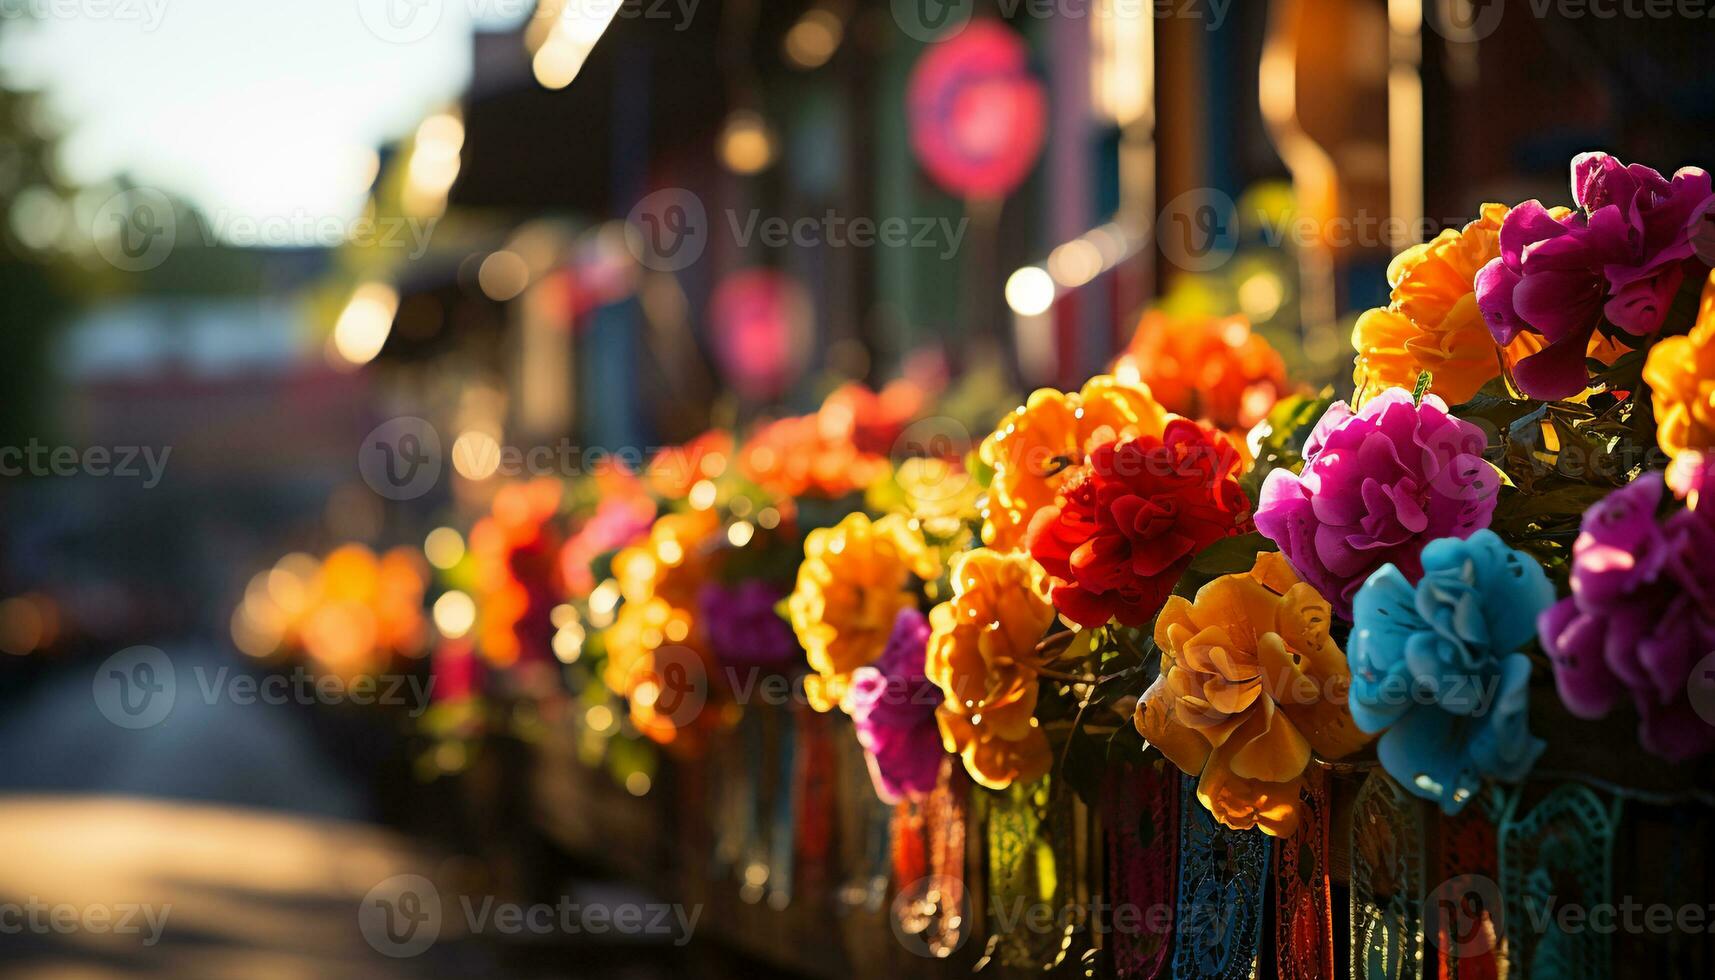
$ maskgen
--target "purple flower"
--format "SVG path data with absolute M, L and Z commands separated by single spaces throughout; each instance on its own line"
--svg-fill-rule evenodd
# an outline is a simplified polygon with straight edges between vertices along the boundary
M 882 656 L 874 664 L 859 668 L 853 674 L 842 706 L 853 720 L 859 741 L 864 749 L 877 795 L 890 804 L 906 798 L 921 798 L 934 788 L 944 751 L 934 715 L 942 696 L 925 675 L 926 646 L 930 632 L 927 619 L 915 609 L 901 610 Z
M 1624 165 L 1606 153 L 1582 153 L 1572 161 L 1572 188 L 1579 210 L 1558 216 L 1532 200 L 1510 211 L 1499 235 L 1500 254 L 1476 275 L 1477 304 L 1496 341 L 1505 346 L 1521 333 L 1538 333 L 1548 346 L 1518 362 L 1513 373 L 1520 388 L 1533 398 L 1556 399 L 1575 395 L 1589 383 L 1584 361 L 1592 335 L 1603 316 L 1630 335 L 1646 336 L 1659 329 L 1693 255 L 1692 231 L 1715 203 L 1709 173 L 1697 168 L 1683 168 L 1670 181 L 1644 165 Z
M 1572 713 L 1585 718 L 1602 718 L 1629 692 L 1641 716 L 1640 739 L 1647 750 L 1679 762 L 1715 749 L 1715 678 L 1697 665 L 1715 650 L 1715 510 L 1683 509 L 1662 522 L 1655 516 L 1664 496 L 1662 474 L 1652 473 L 1616 491 L 1587 512 L 1573 552 L 1572 594 L 1542 614 L 1538 623 L 1542 642 L 1552 661 L 1559 695 Z
M 1446 403 L 1432 394 L 1416 405 L 1410 392 L 1395 387 L 1371 399 L 1357 414 L 1343 401 L 1332 405 L 1307 440 L 1301 475 L 1282 468 L 1270 473 L 1262 488 L 1255 516 L 1256 527 L 1279 546 L 1303 579 L 1316 588 L 1343 618 L 1351 619 L 1353 595 L 1373 572 L 1391 562 L 1414 584 L 1422 575 L 1421 552 L 1429 541 L 1449 537 L 1464 539 L 1490 524 L 1500 480 L 1493 467 L 1481 457 L 1487 443 L 1481 428 L 1448 415 Z
M 699 604 L 712 651 L 724 667 L 783 670 L 802 660 L 803 655 L 791 627 L 776 611 L 776 605 L 786 596 L 786 590 L 762 581 L 751 580 L 730 587 L 710 582 L 699 593 Z

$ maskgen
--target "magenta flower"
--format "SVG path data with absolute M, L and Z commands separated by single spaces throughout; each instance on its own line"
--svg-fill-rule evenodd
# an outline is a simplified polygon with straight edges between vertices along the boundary
M 729 587 L 715 583 L 706 584 L 699 593 L 699 605 L 712 651 L 723 667 L 782 671 L 803 661 L 803 654 L 792 629 L 776 610 L 777 604 L 785 597 L 787 589 L 752 579 Z
M 1572 161 L 1572 190 L 1579 209 L 1558 219 L 1535 200 L 1511 210 L 1499 235 L 1500 253 L 1476 275 L 1477 304 L 1496 341 L 1504 345 L 1526 332 L 1542 335 L 1548 346 L 1516 364 L 1513 376 L 1522 391 L 1535 398 L 1558 399 L 1576 394 L 1589 384 L 1584 360 L 1593 333 L 1603 317 L 1633 336 L 1647 336 L 1659 329 L 1693 255 L 1692 231 L 1715 201 L 1708 172 L 1684 167 L 1670 181 L 1651 168 L 1636 164 L 1627 166 L 1605 153 L 1582 153 Z
M 1572 713 L 1585 718 L 1603 718 L 1628 692 L 1641 715 L 1640 740 L 1648 750 L 1673 761 L 1685 761 L 1715 748 L 1715 676 L 1698 665 L 1715 651 L 1715 508 L 1688 507 L 1661 521 L 1656 516 L 1664 496 L 1662 474 L 1652 473 L 1614 492 L 1587 512 L 1573 551 L 1572 594 L 1542 614 L 1538 623 L 1542 642 L 1552 661 L 1559 695 Z M 1712 475 L 1704 470 L 1699 483 Z
M 1427 542 L 1446 537 L 1465 538 L 1490 524 L 1501 479 L 1482 455 L 1487 443 L 1481 428 L 1448 415 L 1446 403 L 1432 394 L 1416 405 L 1410 392 L 1395 387 L 1369 400 L 1357 414 L 1343 401 L 1331 405 L 1306 442 L 1302 473 L 1274 469 L 1263 484 L 1255 517 L 1256 527 L 1278 545 L 1302 578 L 1317 589 L 1343 618 L 1352 619 L 1352 598 L 1370 574 L 1391 562 L 1414 584 L 1422 577 L 1421 553 Z
M 920 799 L 934 788 L 944 752 L 934 715 L 941 700 L 940 690 L 925 677 L 926 646 L 930 632 L 927 618 L 914 608 L 900 611 L 882 656 L 873 664 L 855 670 L 842 705 L 853 721 L 859 741 L 863 747 L 876 792 L 884 802 L 895 803 L 907 798 Z

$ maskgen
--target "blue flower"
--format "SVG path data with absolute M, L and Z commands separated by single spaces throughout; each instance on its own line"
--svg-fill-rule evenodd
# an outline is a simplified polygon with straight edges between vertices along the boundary
M 1353 676 L 1349 705 L 1359 729 L 1382 733 L 1377 752 L 1383 768 L 1412 793 L 1439 803 L 1447 814 L 1458 813 L 1487 777 L 1511 782 L 1523 779 L 1545 746 L 1527 730 L 1531 661 L 1519 650 L 1536 636 L 1536 616 L 1554 602 L 1555 592 L 1538 561 L 1506 546 L 1494 532 L 1482 529 L 1467 539 L 1443 538 L 1430 543 L 1422 553 L 1424 574 L 1415 586 L 1391 563 L 1373 573 L 1354 597 L 1354 630 L 1347 649 Z

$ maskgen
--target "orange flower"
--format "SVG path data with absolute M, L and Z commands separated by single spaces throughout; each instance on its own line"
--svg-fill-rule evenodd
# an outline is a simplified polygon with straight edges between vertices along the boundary
M 1145 435 L 1160 436 L 1168 416 L 1146 385 L 1105 375 L 1090 379 L 1078 393 L 1063 393 L 1049 388 L 1033 392 L 1026 404 L 1010 413 L 983 443 L 979 451 L 982 462 L 994 471 L 984 507 L 983 541 L 990 547 L 1006 551 L 1022 548 L 1030 520 L 1038 510 L 1055 503 L 1060 489 L 1085 461 L 1090 450 L 1105 443 Z
M 936 559 L 911 521 L 900 515 L 890 515 L 873 522 L 863 513 L 851 513 L 834 527 L 811 530 L 805 541 L 805 557 L 799 568 L 795 588 L 787 602 L 792 625 L 814 673 L 805 679 L 805 692 L 810 703 L 817 711 L 829 711 L 842 700 L 851 673 L 881 656 L 898 613 L 918 600 L 910 578 L 933 579 L 940 573 Z
M 602 679 L 607 686 L 627 699 L 631 720 L 642 734 L 661 744 L 693 752 L 700 744 L 704 733 L 722 720 L 719 712 L 705 709 L 701 700 L 710 697 L 715 676 L 713 659 L 695 614 L 697 593 L 709 574 L 708 540 L 719 530 L 720 521 L 712 511 L 695 510 L 660 516 L 643 542 L 620 551 L 613 560 L 613 572 L 625 601 L 604 636 L 608 658 Z M 700 700 L 688 703 L 684 700 L 689 694 Z
M 687 754 L 696 754 L 706 735 L 724 720 L 720 705 L 711 703 L 716 674 L 714 661 L 690 614 L 657 597 L 641 602 L 627 602 L 604 635 L 608 657 L 602 682 L 626 699 L 630 719 L 639 732 L 651 740 Z
M 1354 328 L 1353 343 L 1358 353 L 1354 371 L 1358 402 L 1393 386 L 1413 388 L 1421 371 L 1432 372 L 1431 391 L 1454 405 L 1469 400 L 1484 383 L 1500 375 L 1498 348 L 1475 304 L 1474 278 L 1484 265 L 1499 254 L 1498 233 L 1509 208 L 1498 204 L 1484 204 L 1479 218 L 1458 231 L 1446 228 L 1436 238 L 1403 251 L 1389 264 L 1388 277 L 1392 290 L 1390 306 L 1364 312 Z
M 681 500 L 689 495 L 693 486 L 704 479 L 718 479 L 726 470 L 734 448 L 732 435 L 724 430 L 712 430 L 684 444 L 663 449 L 651 459 L 646 469 L 648 485 L 657 494 L 666 500 Z
M 921 388 L 904 378 L 889 383 L 879 394 L 856 382 L 843 384 L 828 395 L 815 417 L 825 438 L 844 440 L 856 446 L 861 453 L 887 457 L 894 452 L 894 443 L 923 407 L 925 396 Z
M 1658 421 L 1658 443 L 1675 458 L 1686 451 L 1715 451 L 1715 271 L 1704 288 L 1698 319 L 1689 336 L 1677 336 L 1661 340 L 1649 353 L 1643 375 L 1653 394 L 1654 411 Z
M 525 483 L 509 484 L 496 491 L 490 515 L 477 521 L 468 538 L 473 562 L 477 605 L 481 612 L 477 638 L 478 646 L 491 664 L 509 668 L 521 659 L 540 660 L 548 657 L 552 626 L 549 612 L 564 594 L 558 559 L 560 540 L 552 521 L 558 511 L 564 489 L 555 478 L 539 478 Z
M 1284 361 L 1266 340 L 1253 332 L 1245 317 L 1175 317 L 1159 311 L 1149 311 L 1143 317 L 1126 352 L 1117 361 L 1113 372 L 1120 378 L 1145 384 L 1167 410 L 1229 430 L 1247 431 L 1264 418 L 1287 386 Z
M 399 547 L 380 556 L 361 544 L 346 544 L 329 553 L 320 563 L 305 555 L 289 556 L 263 577 L 267 589 L 249 590 L 234 622 L 235 634 L 250 639 L 272 639 L 273 645 L 299 648 L 326 673 L 346 680 L 383 671 L 395 657 L 421 655 L 428 630 L 422 609 L 428 571 L 419 553 Z M 259 654 L 268 643 L 246 644 L 246 649 Z
M 829 394 L 815 414 L 769 422 L 755 430 L 740 453 L 743 474 L 764 489 L 781 497 L 817 496 L 832 499 L 863 489 L 887 473 L 889 457 L 900 434 L 921 408 L 925 396 L 915 384 L 902 380 L 891 383 L 878 394 L 857 383 L 844 384 Z
M 886 458 L 859 450 L 847 431 L 827 431 L 827 421 L 817 414 L 783 419 L 763 425 L 753 433 L 740 456 L 744 475 L 769 492 L 782 497 L 814 496 L 832 499 L 860 490 L 887 471 Z
M 1003 789 L 1015 781 L 1030 782 L 1047 773 L 1051 759 L 1048 741 L 1033 715 L 1039 690 L 1037 644 L 1055 616 L 1047 597 L 1046 573 L 1027 554 L 978 549 L 960 556 L 952 566 L 953 597 L 931 609 L 925 673 L 945 696 L 936 716 L 947 751 L 960 754 L 971 777 L 986 788 Z
M 611 567 L 626 602 L 643 602 L 659 597 L 680 609 L 694 609 L 697 592 L 709 575 L 710 556 L 705 545 L 720 529 L 720 520 L 713 510 L 691 510 L 665 514 L 656 519 L 644 541 L 616 553 Z
M 1351 678 L 1344 654 L 1330 637 L 1331 607 L 1311 586 L 1300 582 L 1283 556 L 1266 552 L 1249 573 L 1222 576 L 1202 587 L 1193 602 L 1177 596 L 1169 599 L 1155 625 L 1155 642 L 1162 651 L 1160 675 L 1139 704 L 1133 721 L 1142 735 L 1185 773 L 1201 775 L 1198 798 L 1222 824 L 1235 829 L 1259 828 L 1273 836 L 1291 835 L 1300 821 L 1299 800 L 1312 750 L 1330 759 L 1347 755 L 1369 741 L 1354 725 L 1345 701 Z

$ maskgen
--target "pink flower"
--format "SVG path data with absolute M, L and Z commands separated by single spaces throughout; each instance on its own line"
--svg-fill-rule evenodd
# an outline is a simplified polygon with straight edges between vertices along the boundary
M 925 677 L 926 647 L 930 629 L 926 616 L 913 608 L 900 611 L 883 654 L 874 664 L 854 670 L 842 706 L 852 718 L 859 741 L 864 749 L 877 795 L 891 804 L 906 798 L 921 798 L 934 788 L 944 753 L 934 714 L 941 700 L 940 690 Z
M 1548 346 L 1518 362 L 1513 375 L 1520 388 L 1533 398 L 1556 399 L 1578 394 L 1589 383 L 1584 361 L 1593 334 L 1603 317 L 1631 335 L 1645 337 L 1659 329 L 1693 255 L 1692 230 L 1715 203 L 1709 173 L 1697 168 L 1682 168 L 1670 181 L 1648 166 L 1623 164 L 1606 153 L 1584 153 L 1572 162 L 1572 188 L 1580 212 L 1551 212 L 1535 200 L 1513 209 L 1504 221 L 1499 238 L 1501 253 L 1479 272 L 1474 284 L 1479 308 L 1497 342 L 1505 346 L 1521 333 L 1540 334 Z
M 1662 475 L 1654 472 L 1614 492 L 1588 511 L 1573 551 L 1572 594 L 1542 614 L 1538 623 L 1542 642 L 1553 663 L 1557 688 L 1569 711 L 1582 718 L 1601 718 L 1629 693 L 1640 714 L 1640 740 L 1647 749 L 1673 761 L 1687 760 L 1715 748 L 1715 679 L 1695 667 L 1715 650 L 1715 509 L 1694 505 L 1660 521 L 1656 516 L 1664 496 Z M 1699 484 L 1712 475 L 1705 469 L 1680 479 Z
M 1422 575 L 1421 552 L 1428 542 L 1445 537 L 1465 538 L 1490 524 L 1501 479 L 1482 456 L 1487 441 L 1481 429 L 1448 414 L 1446 403 L 1432 394 L 1416 405 L 1410 392 L 1395 387 L 1370 400 L 1357 414 L 1343 401 L 1332 405 L 1306 441 L 1302 474 L 1280 468 L 1270 473 L 1262 488 L 1254 520 L 1258 530 L 1277 544 L 1303 579 L 1316 588 L 1342 617 L 1351 619 L 1353 596 L 1371 573 L 1391 562 L 1414 584 Z

